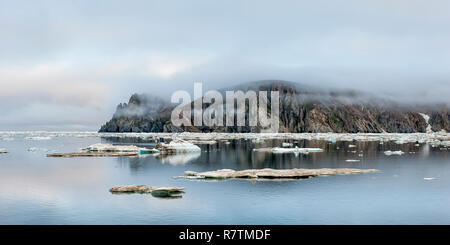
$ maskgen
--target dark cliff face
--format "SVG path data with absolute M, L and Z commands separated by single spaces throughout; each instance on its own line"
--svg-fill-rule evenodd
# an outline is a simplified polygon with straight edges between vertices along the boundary
M 448 109 L 441 109 L 441 110 L 430 113 L 430 117 L 429 122 L 432 127 L 432 130 L 435 131 L 439 131 L 444 130 L 448 132 L 450 132 L 450 114 Z
M 368 94 L 352 91 L 327 91 L 294 83 L 278 81 L 264 81 L 245 84 L 234 88 L 222 90 L 230 90 L 280 91 L 280 132 L 286 132 L 299 133 L 303 132 L 372 133 L 403 133 L 426 132 L 427 124 L 425 120 L 419 113 L 425 113 L 430 116 L 429 123 L 434 131 L 446 130 L 450 132 L 450 116 L 449 109 L 441 106 L 438 110 L 411 108 L 395 104 L 389 101 L 383 101 Z M 176 105 L 155 97 L 134 94 L 130 99 L 128 103 L 119 105 L 112 119 L 100 128 L 100 132 L 181 132 L 185 131 L 194 132 L 260 132 L 260 127 L 176 127 L 172 125 L 170 119 L 172 110 Z M 204 108 L 208 106 L 204 104 Z
M 113 118 L 100 128 L 100 132 L 177 132 L 176 129 L 171 127 L 170 120 L 171 112 L 174 106 L 170 103 L 160 98 L 151 96 L 135 94 L 130 98 L 128 103 L 119 104 L 113 117 Z

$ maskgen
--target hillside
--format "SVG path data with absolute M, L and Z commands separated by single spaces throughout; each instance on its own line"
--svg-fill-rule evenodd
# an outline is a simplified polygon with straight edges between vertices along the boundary
M 220 90 L 222 93 L 227 90 L 280 91 L 280 132 L 286 132 L 299 133 L 303 132 L 372 133 L 379 133 L 383 132 L 398 133 L 426 132 L 428 125 L 422 113 L 430 117 L 428 122 L 433 131 L 445 130 L 450 133 L 450 117 L 449 108 L 445 106 L 410 106 L 385 100 L 373 95 L 356 91 L 337 89 L 324 89 L 290 82 L 269 80 L 247 83 L 234 87 Z M 160 98 L 143 94 L 133 94 L 128 103 L 120 104 L 111 120 L 101 127 L 100 132 L 181 132 L 185 131 L 196 132 L 259 132 L 262 128 L 249 126 L 241 127 L 176 127 L 172 125 L 170 119 L 171 113 L 176 104 L 171 104 Z M 207 108 L 206 103 L 202 107 Z

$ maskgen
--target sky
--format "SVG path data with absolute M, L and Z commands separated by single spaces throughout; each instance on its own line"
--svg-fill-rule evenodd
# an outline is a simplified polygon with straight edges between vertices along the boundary
M 172 0 L 158 1 L 44 1 L 0 0 L 0 130 L 96 130 L 111 117 L 118 103 L 127 102 L 132 93 L 146 93 L 169 97 L 172 92 L 180 89 L 192 91 L 194 82 L 202 82 L 205 89 L 218 89 L 249 81 L 277 79 L 323 86 L 355 89 L 399 99 L 406 102 L 443 103 L 450 104 L 450 69 L 450 0 L 399 0 L 283 1 L 245 1 Z

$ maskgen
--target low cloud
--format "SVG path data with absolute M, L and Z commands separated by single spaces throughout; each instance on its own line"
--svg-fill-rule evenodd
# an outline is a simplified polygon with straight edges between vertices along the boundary
M 85 107 L 101 108 L 104 102 L 104 94 L 108 92 L 108 88 L 103 84 L 98 82 L 94 74 L 87 74 L 71 70 L 67 65 L 61 64 L 39 64 L 39 65 L 28 67 L 0 67 L 0 76 L 4 85 L 0 91 L 0 99 L 10 101 L 13 106 L 39 102 L 62 105 Z
M 450 35 L 447 30 L 450 23 L 449 2 L 443 0 L 431 1 L 361 1 L 351 0 L 335 2 L 325 1 L 225 1 L 220 3 L 200 0 L 169 2 L 135 1 L 131 4 L 125 4 L 121 1 L 85 1 L 69 2 L 55 1 L 25 2 L 19 1 L 0 1 L 0 108 L 5 115 L 0 121 L 0 129 L 16 128 L 24 119 L 28 124 L 83 125 L 89 128 L 97 128 L 113 114 L 117 104 L 127 101 L 132 93 L 148 93 L 167 98 L 174 91 L 180 89 L 192 91 L 194 82 L 203 82 L 205 90 L 218 89 L 256 80 L 279 79 L 327 88 L 334 87 L 361 90 L 410 103 L 449 103 L 450 85 Z M 36 107 L 47 112 L 48 120 L 30 109 Z M 50 118 L 51 113 L 60 114 Z

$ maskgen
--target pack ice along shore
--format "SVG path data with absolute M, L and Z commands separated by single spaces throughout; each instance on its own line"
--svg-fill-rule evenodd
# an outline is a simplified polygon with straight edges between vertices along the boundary
M 432 105 L 418 103 L 413 106 L 382 98 L 381 96 L 362 92 L 337 89 L 323 89 L 290 82 L 270 80 L 243 84 L 235 87 L 222 89 L 218 91 L 225 99 L 227 91 L 243 92 L 247 99 L 243 101 L 236 100 L 234 108 L 245 108 L 245 126 L 240 126 L 237 122 L 239 114 L 234 117 L 234 127 L 227 124 L 210 126 L 210 125 L 195 126 L 195 105 L 201 104 L 203 112 L 210 110 L 211 106 L 223 108 L 223 118 L 215 118 L 219 121 L 226 122 L 227 108 L 233 108 L 229 106 L 229 102 L 223 102 L 223 106 L 218 102 L 211 103 L 207 96 L 193 101 L 183 107 L 191 109 L 190 122 L 179 126 L 172 123 L 171 117 L 175 108 L 179 108 L 180 104 L 168 102 L 169 98 L 165 99 L 143 94 L 133 94 L 127 103 L 119 104 L 111 120 L 107 122 L 100 128 L 99 132 L 219 132 L 238 133 L 263 132 L 264 128 L 258 122 L 257 126 L 252 126 L 252 102 L 261 100 L 259 91 L 266 91 L 268 95 L 270 91 L 276 91 L 279 95 L 278 101 L 273 101 L 271 96 L 267 96 L 267 114 L 268 118 L 276 119 L 272 113 L 272 107 L 278 102 L 278 133 L 325 133 L 329 132 L 340 133 L 430 133 L 442 131 L 450 132 L 450 110 L 448 104 Z
M 397 144 L 418 143 L 427 143 L 434 147 L 443 147 L 450 148 L 450 133 L 442 131 L 430 133 L 219 133 L 215 132 L 209 133 L 195 133 L 191 132 L 171 133 L 109 133 L 87 132 L 83 131 L 78 132 L 52 131 L 0 131 L 0 138 L 6 138 L 10 139 L 19 138 L 24 138 L 30 135 L 36 135 L 45 136 L 51 138 L 65 137 L 86 138 L 135 138 L 145 140 L 151 140 L 157 142 L 162 139 L 167 140 L 172 140 L 181 139 L 197 145 L 204 144 L 213 144 L 219 141 L 227 142 L 237 139 L 243 139 L 250 140 L 254 142 L 261 141 L 268 139 L 294 140 L 320 140 L 332 142 L 345 141 L 358 141 L 356 142 L 379 141 L 380 143 L 392 141 Z

